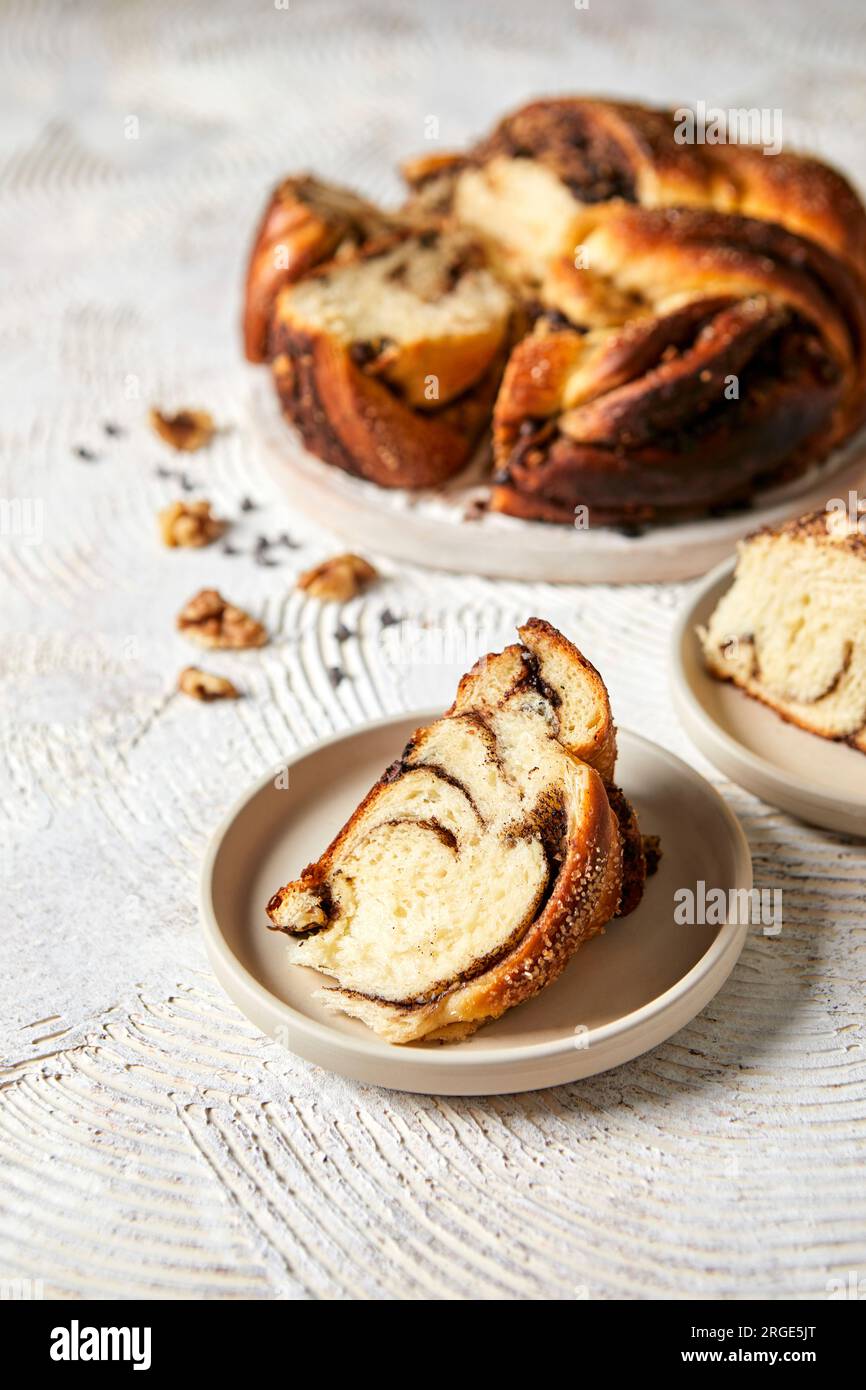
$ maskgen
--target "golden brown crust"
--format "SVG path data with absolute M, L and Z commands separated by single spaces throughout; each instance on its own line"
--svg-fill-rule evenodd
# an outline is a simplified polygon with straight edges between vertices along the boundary
M 273 331 L 273 376 L 282 407 L 311 452 L 351 473 L 386 487 L 424 487 L 442 482 L 466 465 L 488 420 L 501 374 L 502 358 L 500 354 L 474 388 L 436 411 L 414 409 L 383 383 L 353 362 L 350 348 L 331 335 L 298 329 L 290 322 L 276 322 Z
M 573 756 L 587 763 L 599 772 L 606 784 L 612 782 L 617 754 L 616 731 L 604 682 L 596 668 L 560 631 L 544 619 L 532 617 L 518 629 L 521 643 L 508 646 L 500 653 L 483 657 L 461 678 L 455 699 L 446 714 L 451 715 L 473 709 L 479 704 L 501 704 L 528 690 L 533 690 L 548 699 L 556 709 L 558 699 L 545 676 L 545 663 L 553 656 L 559 656 L 573 669 L 582 673 L 585 685 L 591 692 L 598 718 L 588 737 L 583 733 L 577 740 L 568 730 L 568 710 L 562 710 L 556 737 Z
M 744 216 L 776 224 L 820 246 L 844 262 L 861 279 L 866 279 L 866 221 L 862 202 L 846 178 L 837 170 L 818 159 L 797 153 L 782 153 L 766 157 L 761 150 L 746 145 L 727 144 L 702 147 L 709 165 L 723 171 L 737 189 L 737 211 Z
M 395 221 L 350 191 L 322 184 L 307 174 L 284 179 L 273 192 L 255 236 L 248 266 L 244 305 L 243 332 L 245 355 L 250 362 L 264 362 L 268 356 L 268 332 L 274 304 L 281 288 L 296 281 L 336 254 L 341 247 L 354 248 L 394 234 Z
M 794 153 L 764 154 L 762 148 L 738 143 L 680 143 L 677 138 L 678 113 L 631 103 L 579 98 L 554 98 L 534 101 L 505 116 L 491 134 L 462 156 L 444 154 L 407 163 L 403 170 L 412 187 L 448 172 L 455 177 L 466 163 L 481 165 L 496 157 L 535 159 L 553 171 L 581 202 L 591 205 L 617 200 L 650 208 L 689 207 L 711 209 L 772 223 L 809 239 L 846 262 L 862 279 L 866 279 L 866 216 L 860 199 L 844 176 L 821 160 Z
M 627 274 L 629 289 L 641 295 L 638 317 L 622 325 L 581 333 L 569 327 L 551 333 L 543 325 L 514 349 L 494 411 L 494 446 L 499 474 L 492 507 L 526 516 L 571 520 L 577 506 L 587 506 L 593 521 L 646 521 L 693 514 L 739 502 L 778 476 L 791 476 L 827 453 L 862 424 L 866 410 L 866 293 L 850 269 L 820 248 L 776 227 L 718 213 L 623 208 L 611 214 L 586 243 L 600 275 Z M 667 308 L 678 292 L 691 297 L 686 304 Z M 592 283 L 593 271 L 576 272 Z
M 862 502 L 857 517 L 849 516 L 847 507 L 837 508 L 828 507 L 787 520 L 774 526 L 765 526 L 750 534 L 746 543 L 759 536 L 775 537 L 786 536 L 799 541 L 816 541 L 835 549 L 842 548 L 866 560 L 866 507 Z
M 818 731 L 805 719 L 797 715 L 783 702 L 769 692 L 756 681 L 737 678 L 714 665 L 710 671 L 716 679 L 736 685 L 745 694 L 770 709 L 785 722 L 815 736 L 824 738 L 831 742 L 846 744 L 856 751 L 866 753 L 866 728 L 859 730 L 852 734 L 840 735 L 829 735 Z

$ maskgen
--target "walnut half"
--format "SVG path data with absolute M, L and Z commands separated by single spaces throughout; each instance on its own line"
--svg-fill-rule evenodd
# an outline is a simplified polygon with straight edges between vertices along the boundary
M 268 636 L 264 627 L 243 610 L 229 603 L 215 589 L 204 589 L 191 599 L 183 608 L 177 618 L 177 628 L 187 637 L 198 645 L 207 648 L 239 649 L 259 647 L 267 644 Z
M 226 678 L 194 667 L 186 667 L 181 671 L 178 682 L 178 689 L 190 697 L 203 702 L 209 702 L 221 699 L 239 699 L 239 692 L 232 682 Z
M 209 444 L 215 432 L 214 420 L 209 412 L 203 410 L 185 409 L 173 415 L 166 414 L 154 408 L 149 411 L 150 424 L 154 430 L 165 442 L 178 451 L 189 452 L 195 451 Z
M 223 535 L 227 526 L 226 522 L 212 516 L 209 501 L 203 500 L 193 502 L 175 501 L 158 513 L 162 542 L 170 548 L 181 547 L 200 547 L 208 545 Z
M 379 577 L 374 567 L 358 555 L 348 553 L 335 556 L 301 574 L 297 582 L 298 588 L 308 593 L 312 597 L 325 601 L 346 601 L 354 597 Z

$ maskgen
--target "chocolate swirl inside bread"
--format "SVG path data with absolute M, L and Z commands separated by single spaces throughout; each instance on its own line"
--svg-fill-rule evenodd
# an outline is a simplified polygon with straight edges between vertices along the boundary
M 866 551 L 866 512 L 853 516 L 831 510 L 814 513 L 772 529 L 765 528 L 741 543 L 734 581 L 719 602 L 701 636 L 706 664 L 714 676 L 734 683 L 789 721 L 811 732 L 866 752 Z
M 532 995 L 557 976 L 575 950 L 619 912 L 632 910 L 642 895 L 646 866 L 636 819 L 623 794 L 613 786 L 615 735 L 604 685 L 590 664 L 553 628 L 535 618 L 520 629 L 521 644 L 484 659 L 462 680 L 454 705 L 442 719 L 417 732 L 320 859 L 272 898 L 267 908 L 273 926 L 289 935 L 291 961 L 312 966 L 337 980 L 321 997 L 327 1005 L 359 1018 L 392 1042 L 462 1037 Z

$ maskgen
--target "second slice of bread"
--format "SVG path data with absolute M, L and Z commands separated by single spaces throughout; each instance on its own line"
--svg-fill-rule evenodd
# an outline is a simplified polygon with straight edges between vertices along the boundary
M 828 510 L 811 514 L 756 533 L 741 543 L 734 581 L 719 602 L 700 636 L 707 668 L 717 677 L 734 683 L 792 723 L 824 738 L 845 742 L 866 753 L 866 636 L 864 630 L 866 599 L 866 513 L 851 520 L 843 513 Z

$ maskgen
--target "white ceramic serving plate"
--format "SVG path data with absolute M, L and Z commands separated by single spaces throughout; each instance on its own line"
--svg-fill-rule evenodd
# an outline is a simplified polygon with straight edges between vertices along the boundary
M 218 979 L 242 1011 L 264 1032 L 307 1060 L 361 1082 L 426 1094 L 500 1094 L 560 1084 L 614 1067 L 657 1045 L 693 1018 L 717 992 L 740 956 L 746 925 L 685 926 L 674 923 L 674 891 L 704 881 L 708 887 L 750 889 L 752 881 L 750 853 L 740 826 L 716 791 L 676 757 L 635 735 L 621 731 L 618 774 L 639 815 L 644 833 L 661 835 L 663 858 L 638 910 L 581 949 L 556 983 L 463 1043 L 396 1046 L 381 1041 L 361 1023 L 327 1011 L 311 996 L 328 981 L 312 970 L 287 964 L 282 935 L 266 928 L 265 905 L 272 893 L 318 855 L 416 728 L 436 715 L 423 712 L 370 724 L 297 754 L 289 766 L 288 789 L 279 790 L 271 773 L 245 793 L 214 836 L 205 859 L 201 883 L 201 911 L 209 956 Z
M 683 611 L 674 632 L 670 665 L 673 702 L 684 728 L 699 749 L 724 774 L 765 801 L 813 825 L 866 838 L 866 755 L 844 744 L 828 741 L 795 727 L 729 683 L 717 680 L 706 671 L 695 629 L 705 623 L 731 581 L 736 561 L 728 560 L 709 575 Z
M 248 403 L 248 428 L 273 479 L 292 505 L 359 548 L 439 569 L 525 581 L 622 583 L 676 581 L 698 577 L 731 553 L 739 539 L 759 526 L 771 525 L 815 507 L 823 507 L 830 496 L 844 497 L 866 477 L 866 434 L 853 441 L 831 459 L 791 485 L 765 491 L 756 507 L 727 516 L 652 528 L 633 538 L 599 525 L 582 530 L 487 513 L 467 521 L 467 511 L 487 495 L 482 457 L 440 490 L 387 490 L 343 472 L 308 453 L 280 413 L 269 374 L 257 368 L 254 373 Z

